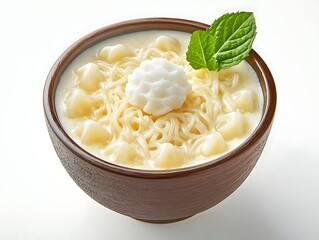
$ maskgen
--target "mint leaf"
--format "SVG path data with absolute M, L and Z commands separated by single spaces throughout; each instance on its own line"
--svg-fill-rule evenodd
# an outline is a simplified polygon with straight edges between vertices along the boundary
M 198 30 L 194 32 L 193 33 L 191 37 L 188 50 L 186 54 L 186 58 L 194 69 L 199 69 L 207 67 L 213 68 L 217 68 L 217 63 L 213 56 L 213 55 L 215 51 L 214 49 L 215 45 L 215 38 L 206 31 Z
M 248 56 L 251 49 L 253 41 L 256 35 L 256 26 L 254 18 L 253 13 L 249 12 L 238 12 L 236 13 L 226 14 L 216 20 L 208 30 L 208 32 L 216 38 L 214 59 L 215 57 L 219 65 L 219 70 L 228 68 L 238 64 L 246 57 Z
M 214 22 L 209 29 L 200 33 L 196 33 L 196 31 L 192 34 L 187 53 L 187 59 L 192 67 L 195 69 L 203 68 L 207 68 L 210 70 L 218 70 L 229 68 L 240 63 L 243 59 L 247 57 L 252 48 L 253 41 L 256 35 L 256 23 L 252 12 L 238 12 L 236 13 L 228 13 L 217 19 Z M 193 34 L 195 34 L 194 39 Z

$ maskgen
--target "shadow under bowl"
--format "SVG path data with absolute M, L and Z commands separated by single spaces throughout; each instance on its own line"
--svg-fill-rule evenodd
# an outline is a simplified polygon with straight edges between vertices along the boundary
M 81 189 L 96 201 L 108 208 L 117 212 L 143 221 L 155 223 L 166 223 L 178 221 L 184 219 L 208 209 L 222 201 L 237 189 L 251 172 L 262 152 L 271 129 L 276 106 L 276 90 L 274 80 L 267 66 L 260 56 L 253 49 L 246 60 L 256 72 L 259 78 L 263 93 L 264 103 L 261 121 L 251 136 L 240 146 L 216 160 L 185 168 L 168 170 L 145 170 L 133 169 L 106 162 L 96 157 L 84 150 L 71 139 L 64 130 L 58 117 L 55 105 L 55 92 L 61 76 L 72 60 L 89 47 L 106 39 L 128 33 L 149 30 L 173 30 L 187 32 L 207 29 L 208 25 L 190 20 L 170 18 L 148 18 L 127 21 L 107 26 L 85 36 L 68 48 L 56 62 L 50 71 L 46 80 L 43 96 L 44 111 L 49 134 L 59 159 L 70 176 Z

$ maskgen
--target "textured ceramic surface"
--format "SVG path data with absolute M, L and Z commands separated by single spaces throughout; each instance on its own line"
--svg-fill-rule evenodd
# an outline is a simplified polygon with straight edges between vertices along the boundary
M 157 171 L 142 170 L 126 168 L 103 161 L 86 152 L 71 139 L 64 131 L 57 117 L 55 106 L 55 90 L 61 75 L 71 61 L 85 49 L 102 40 L 125 33 L 148 30 L 176 30 L 190 32 L 200 29 L 206 29 L 208 25 L 188 20 L 167 18 L 152 18 L 150 19 L 141 19 L 123 22 L 105 27 L 82 38 L 65 51 L 53 66 L 46 80 L 43 97 L 44 109 L 48 130 L 54 147 L 61 162 L 73 180 L 91 197 L 104 206 L 117 212 L 140 220 L 157 223 L 165 223 L 181 220 L 210 208 L 222 201 L 239 187 L 247 177 L 255 165 L 264 147 L 271 128 L 276 106 L 276 90 L 272 75 L 261 57 L 253 49 L 247 60 L 257 73 L 261 84 L 265 101 L 262 119 L 259 125 L 255 131 L 244 144 L 215 161 L 191 167 L 181 169 Z

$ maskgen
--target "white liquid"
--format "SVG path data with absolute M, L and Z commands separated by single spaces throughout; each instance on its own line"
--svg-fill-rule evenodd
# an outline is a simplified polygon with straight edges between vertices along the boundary
M 112 38 L 91 47 L 78 56 L 68 67 L 62 76 L 56 92 L 56 106 L 59 119 L 68 135 L 84 149 L 105 160 L 116 164 L 143 169 L 169 169 L 198 164 L 215 159 L 240 145 L 254 130 L 261 119 L 263 100 L 261 88 L 256 74 L 249 64 L 244 61 L 238 65 L 228 70 L 222 70 L 219 74 L 219 82 L 216 82 L 217 73 L 210 73 L 204 70 L 194 71 L 185 60 L 185 55 L 191 34 L 177 31 L 144 31 L 142 32 L 132 33 Z M 105 89 L 116 81 L 108 79 L 112 72 L 111 67 L 121 60 L 121 54 L 128 59 L 135 57 L 155 45 L 159 48 L 171 48 L 178 51 L 179 58 L 172 58 L 183 66 L 191 86 L 201 81 L 211 89 L 224 85 L 227 88 L 218 90 L 222 96 L 221 91 L 227 91 L 229 95 L 225 95 L 222 104 L 222 111 L 215 121 L 206 126 L 197 126 L 197 131 L 210 127 L 205 133 L 201 134 L 194 133 L 195 138 L 190 138 L 184 143 L 173 144 L 153 141 L 150 145 L 150 149 L 145 149 L 141 143 L 126 134 L 125 130 L 126 126 L 122 126 L 123 132 L 115 133 L 111 120 L 107 120 L 107 115 L 91 120 L 90 113 L 90 104 L 97 105 L 96 92 Z M 80 99 L 81 106 L 86 106 L 79 112 L 77 108 L 70 110 L 70 101 L 72 94 L 79 97 L 73 99 Z M 173 41 L 156 43 L 160 36 L 167 36 L 177 40 L 178 44 Z M 122 44 L 116 51 L 104 47 L 117 45 Z M 192 88 L 194 96 L 188 99 L 195 99 L 196 86 Z M 101 70 L 93 74 L 95 65 Z M 145 118 L 156 120 L 143 112 Z M 86 81 L 85 76 L 90 76 L 92 80 Z M 125 83 L 126 75 L 119 80 Z M 235 127 L 228 123 L 231 119 Z M 128 71 L 133 71 L 135 67 L 131 67 Z M 80 90 L 74 94 L 75 88 Z M 139 62 L 147 59 L 138 59 Z M 216 83 L 211 84 L 210 79 Z M 122 99 L 126 97 L 120 94 Z M 72 102 L 76 107 L 76 101 Z M 123 101 L 120 98 L 117 102 Z M 232 88 L 231 84 L 236 84 Z

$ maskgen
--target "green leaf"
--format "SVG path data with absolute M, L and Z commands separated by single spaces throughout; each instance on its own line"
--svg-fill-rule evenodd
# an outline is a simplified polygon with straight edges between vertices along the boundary
M 216 67 L 216 62 L 214 58 L 213 58 L 215 42 L 215 38 L 206 31 L 198 30 L 192 33 L 189 45 L 188 50 L 186 54 L 186 58 L 194 69 L 199 69 L 204 68 L 209 66 L 213 68 Z
M 194 69 L 207 68 L 210 70 L 218 70 L 229 68 L 240 63 L 243 59 L 247 57 L 252 48 L 252 45 L 256 35 L 256 23 L 252 12 L 237 12 L 235 13 L 228 13 L 215 20 L 211 27 L 205 31 L 200 31 L 200 33 L 196 33 L 196 31 L 192 34 L 191 39 L 187 53 L 187 59 Z M 193 34 L 195 35 L 193 39 Z
M 216 20 L 208 30 L 210 34 L 214 35 L 216 39 L 215 48 L 215 52 L 214 57 L 217 61 L 219 65 L 219 69 L 225 69 L 231 67 L 240 63 L 244 58 L 248 56 L 251 50 L 253 41 L 256 35 L 256 26 L 254 17 L 252 12 L 238 12 L 236 13 L 226 14 Z

